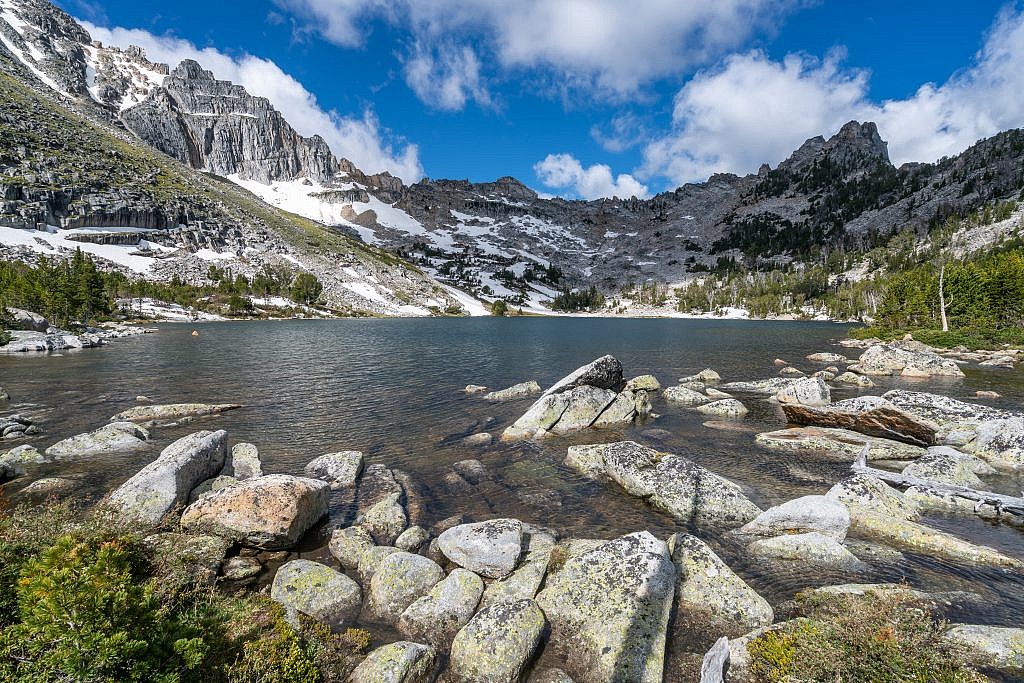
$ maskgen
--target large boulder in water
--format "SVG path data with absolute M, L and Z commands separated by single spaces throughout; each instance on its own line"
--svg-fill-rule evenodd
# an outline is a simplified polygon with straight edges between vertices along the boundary
M 347 576 L 323 564 L 298 558 L 279 567 L 271 588 L 271 598 L 283 606 L 291 623 L 298 625 L 297 611 L 328 625 L 332 630 L 337 631 L 355 622 L 360 612 L 362 601 L 362 592 L 357 583 Z
M 320 479 L 329 483 L 332 489 L 354 488 L 363 470 L 364 462 L 363 453 L 358 451 L 341 451 L 320 456 L 307 464 L 304 469 L 304 474 L 309 477 Z
M 805 567 L 846 571 L 861 571 L 867 566 L 833 537 L 815 532 L 789 534 L 755 541 L 748 546 L 747 551 L 753 558 L 773 563 L 786 562 L 793 562 Z
M 786 404 L 795 404 L 809 406 L 821 406 L 828 405 L 831 401 L 830 390 L 820 377 L 802 379 L 780 390 L 776 395 L 778 402 Z
M 1017 469 L 1024 468 L 1024 418 L 1018 417 L 989 420 L 978 424 L 976 431 L 976 437 L 972 446 L 974 454 L 980 457 L 996 467 L 1007 469 Z
M 912 349 L 904 348 L 896 344 L 877 344 L 867 348 L 858 360 L 857 365 L 861 374 L 872 375 L 899 375 L 915 377 L 946 376 L 962 377 L 963 373 L 956 362 L 942 357 L 930 349 L 922 348 Z
M 557 382 L 544 392 L 544 396 L 564 393 L 580 386 L 589 386 L 604 389 L 616 389 L 623 383 L 623 369 L 621 363 L 611 355 L 607 355 L 579 368 Z
M 486 400 L 494 402 L 501 402 L 514 400 L 527 397 L 541 393 L 541 387 L 536 381 L 532 380 L 526 382 L 520 383 L 501 390 L 493 391 L 486 394 L 482 397 Z
M 1007 411 L 974 403 L 969 403 L 945 396 L 923 392 L 900 390 L 891 390 L 882 395 L 882 399 L 901 410 L 934 422 L 946 430 L 968 426 L 975 426 L 987 420 L 1009 418 L 1015 415 Z
M 115 490 L 109 498 L 109 504 L 133 519 L 150 524 L 155 524 L 176 507 L 185 503 L 191 490 L 198 484 L 217 475 L 224 465 L 227 454 L 227 433 L 221 430 L 216 432 L 200 431 L 179 439 L 164 449 L 159 457 Z
M 330 489 L 326 483 L 319 480 L 278 474 L 247 479 L 214 492 L 186 508 L 181 519 L 182 527 L 188 529 L 209 530 L 235 540 L 243 545 L 270 550 L 286 549 L 295 545 L 306 531 L 327 514 Z
M 663 674 L 666 636 L 676 578 L 676 571 L 665 543 L 645 531 L 627 535 L 601 544 L 596 549 L 568 559 L 558 572 L 548 577 L 545 587 L 537 596 L 537 601 L 550 623 L 551 634 L 548 646 L 565 656 L 567 673 L 577 681 L 634 681 L 638 683 L 661 683 Z
M 46 449 L 46 453 L 49 457 L 60 460 L 96 455 L 130 451 L 140 448 L 150 437 L 149 432 L 132 422 L 116 422 L 104 426 L 91 432 L 80 434 L 60 441 Z
M 738 536 L 748 536 L 770 537 L 786 534 L 816 532 L 831 537 L 840 542 L 844 541 L 850 524 L 850 515 L 846 506 L 835 499 L 820 495 L 810 495 L 797 498 L 766 510 L 735 532 Z
M 592 479 L 617 483 L 626 493 L 642 499 L 681 522 L 710 526 L 740 526 L 755 517 L 762 511 L 746 497 L 738 485 L 680 456 L 660 452 L 632 441 L 569 447 L 566 464 Z
M 488 578 L 500 579 L 508 575 L 515 568 L 522 551 L 523 527 L 518 519 L 494 519 L 483 522 L 458 525 L 445 531 L 438 537 L 438 547 L 449 560 L 462 567 Z

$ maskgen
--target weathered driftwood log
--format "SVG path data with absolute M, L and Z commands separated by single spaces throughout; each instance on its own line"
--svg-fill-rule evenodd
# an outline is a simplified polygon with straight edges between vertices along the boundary
M 856 474 L 862 474 L 875 477 L 893 485 L 903 488 L 915 488 L 920 491 L 942 497 L 951 495 L 975 501 L 979 504 L 989 504 L 998 511 L 1024 517 L 1024 497 L 1016 497 L 949 484 L 942 483 L 870 467 L 867 463 L 868 446 L 865 446 L 857 456 L 852 466 L 852 471 Z
M 729 649 L 729 639 L 723 635 L 715 643 L 712 647 L 705 655 L 702 663 L 700 683 L 724 683 L 724 677 L 729 661 L 730 650 Z

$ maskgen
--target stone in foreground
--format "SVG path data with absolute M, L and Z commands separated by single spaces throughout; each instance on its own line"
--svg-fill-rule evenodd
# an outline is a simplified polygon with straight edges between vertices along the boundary
M 537 595 L 537 601 L 551 625 L 550 646 L 566 659 L 566 672 L 577 681 L 629 681 L 639 683 L 662 683 L 667 626 L 671 610 L 676 574 L 666 544 L 644 531 L 603 543 L 593 550 L 568 559 L 558 573 L 548 577 L 546 587 Z
M 298 622 L 296 612 L 304 614 L 328 625 L 333 631 L 337 631 L 355 622 L 359 614 L 362 601 L 362 593 L 355 581 L 329 567 L 309 560 L 297 559 L 286 563 L 279 568 L 271 588 L 271 598 L 283 606 L 290 623 L 297 626 Z
M 351 675 L 348 683 L 428 683 L 432 680 L 436 656 L 434 649 L 426 645 L 407 641 L 399 641 L 375 649 L 358 665 Z
M 243 545 L 269 550 L 287 549 L 295 545 L 306 531 L 326 515 L 328 510 L 329 485 L 319 480 L 275 474 L 248 479 L 214 492 L 186 508 L 181 519 L 182 527 L 188 529 L 206 529 L 233 539 Z
M 402 551 L 397 551 L 386 556 L 376 568 L 369 583 L 365 613 L 371 620 L 393 626 L 397 624 L 403 612 L 418 599 L 428 594 L 435 585 L 444 578 L 444 572 L 438 564 L 425 557 Z
M 484 584 L 480 577 L 465 569 L 457 568 L 433 587 L 429 593 L 413 602 L 402 614 L 398 623 L 398 630 L 405 637 L 415 641 L 429 643 L 441 650 L 448 650 L 455 636 L 471 619 L 479 603 L 484 590 Z
M 156 524 L 176 507 L 185 503 L 192 489 L 201 482 L 217 475 L 224 465 L 227 454 L 227 433 L 222 430 L 216 432 L 200 431 L 179 439 L 163 450 L 158 458 L 145 467 L 114 491 L 110 496 L 108 502 L 110 506 L 143 523 Z
M 483 609 L 457 633 L 452 644 L 448 674 L 453 682 L 464 683 L 518 683 L 525 668 L 533 656 L 546 624 L 545 614 L 534 600 L 520 600 L 515 602 L 494 604 Z

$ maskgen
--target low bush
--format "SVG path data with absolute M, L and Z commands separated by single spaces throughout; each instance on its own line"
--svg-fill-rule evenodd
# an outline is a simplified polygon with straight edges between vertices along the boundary
M 807 616 L 781 624 L 750 642 L 747 648 L 752 658 L 751 669 L 755 680 L 764 683 L 779 683 L 793 681 L 827 681 L 837 683 L 888 683 L 894 681 L 910 683 L 979 683 L 987 679 L 965 663 L 966 657 L 941 636 L 946 625 L 923 606 L 912 603 L 906 595 L 869 593 L 860 597 L 817 596 L 804 600 L 801 606 Z

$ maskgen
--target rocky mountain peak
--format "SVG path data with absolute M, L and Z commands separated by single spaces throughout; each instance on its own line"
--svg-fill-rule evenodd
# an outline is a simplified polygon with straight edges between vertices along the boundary
M 841 128 L 838 133 L 827 141 L 826 147 L 832 150 L 837 150 L 843 148 L 850 150 L 855 150 L 867 158 L 879 159 L 889 163 L 889 158 L 887 148 L 887 143 L 883 141 L 874 122 L 864 122 L 850 121 Z

